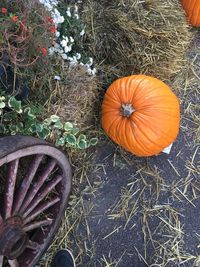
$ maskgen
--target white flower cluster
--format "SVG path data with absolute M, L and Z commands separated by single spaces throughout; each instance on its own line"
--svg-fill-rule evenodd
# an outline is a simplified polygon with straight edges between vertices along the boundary
M 71 36 L 62 36 L 62 40 L 58 42 L 58 40 L 53 46 L 49 48 L 49 55 L 53 55 L 55 53 L 60 54 L 63 59 L 68 61 L 70 66 L 75 66 L 79 64 L 82 66 L 85 66 L 89 75 L 95 75 L 96 73 L 96 69 L 92 67 L 93 63 L 93 59 L 89 57 L 89 61 L 85 64 L 81 62 L 81 54 L 77 53 L 73 56 L 69 56 L 69 54 L 73 49 L 74 42 L 74 38 Z M 39 0 L 47 9 L 51 14 L 52 19 L 56 27 L 64 22 L 65 18 L 60 13 L 56 7 L 58 4 L 58 0 Z M 73 14 L 70 7 L 67 8 L 66 15 L 69 17 L 73 17 L 78 20 L 79 18 L 78 11 L 78 7 L 75 3 L 73 11 Z M 80 33 L 79 32 L 80 37 L 84 36 L 85 32 L 85 29 L 82 29 Z M 60 36 L 60 32 L 56 30 L 55 34 L 58 39 Z M 79 4 L 82 1 L 78 1 Z

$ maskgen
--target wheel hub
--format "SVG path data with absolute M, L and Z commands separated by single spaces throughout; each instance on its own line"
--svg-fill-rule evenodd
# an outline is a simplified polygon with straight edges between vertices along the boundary
M 14 259 L 18 257 L 24 251 L 27 246 L 28 242 L 28 238 L 26 234 L 23 230 L 23 222 L 21 218 L 17 216 L 13 217 L 12 217 L 1 223 L 0 228 L 0 255 L 4 255 L 8 258 L 10 259 Z
M 68 159 L 65 154 L 52 145 L 42 140 L 36 138 L 24 136 L 8 136 L 0 138 L 0 267 L 10 266 L 11 267 L 34 267 L 38 262 L 52 240 L 59 225 L 66 206 L 71 187 L 71 170 Z

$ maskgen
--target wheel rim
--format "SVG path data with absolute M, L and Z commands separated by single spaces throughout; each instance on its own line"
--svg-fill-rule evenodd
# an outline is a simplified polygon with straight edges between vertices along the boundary
M 0 154 L 0 186 L 1 190 L 0 195 L 1 206 L 0 213 L 0 267 L 7 261 L 11 267 L 14 266 L 32 267 L 37 263 L 48 246 L 58 226 L 65 208 L 71 187 L 71 169 L 65 154 L 50 144 L 35 138 L 20 136 L 9 136 L 0 139 L 0 148 L 2 148 Z

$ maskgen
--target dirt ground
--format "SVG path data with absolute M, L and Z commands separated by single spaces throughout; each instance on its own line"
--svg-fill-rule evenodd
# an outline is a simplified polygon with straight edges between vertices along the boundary
M 181 124 L 179 136 L 173 145 L 169 155 L 163 153 L 154 157 L 144 158 L 138 158 L 124 151 L 118 146 L 113 143 L 103 134 L 96 148 L 88 151 L 87 156 L 83 153 L 83 157 L 73 158 L 72 163 L 74 167 L 73 188 L 62 224 L 46 254 L 42 258 L 40 267 L 48 267 L 55 251 L 62 247 L 71 249 L 75 256 L 77 266 L 82 267 L 194 267 L 200 267 L 200 152 L 199 146 L 200 142 L 200 62 L 199 52 L 200 36 L 199 31 L 194 31 L 195 38 L 190 46 L 187 64 L 177 76 L 172 87 L 180 99 L 181 107 Z
M 79 238 L 85 246 L 83 261 L 77 265 L 83 267 L 87 266 L 96 267 L 104 266 L 133 267 L 141 267 L 150 266 L 155 267 L 162 266 L 170 267 L 174 266 L 200 267 L 200 256 L 200 172 L 199 165 L 200 161 L 199 138 L 199 105 L 200 101 L 199 94 L 199 79 L 195 78 L 194 87 L 189 88 L 186 82 L 183 86 L 188 88 L 180 94 L 182 113 L 180 133 L 169 155 L 163 154 L 148 158 L 138 158 L 125 153 L 109 141 L 104 140 L 103 145 L 99 146 L 95 154 L 96 171 L 88 176 L 89 186 L 98 178 L 101 182 L 99 189 L 92 194 L 83 189 L 82 195 L 86 212 L 84 222 L 78 229 Z M 190 63 L 194 58 L 195 50 L 199 42 L 198 34 L 189 52 Z M 195 69 L 199 75 L 198 60 Z

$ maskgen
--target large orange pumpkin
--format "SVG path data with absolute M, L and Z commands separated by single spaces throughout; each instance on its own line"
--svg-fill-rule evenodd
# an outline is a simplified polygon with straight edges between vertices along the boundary
M 167 85 L 161 81 L 153 77 L 142 75 L 132 75 L 132 76 L 121 78 L 115 81 L 108 89 L 104 97 L 102 105 L 102 127 L 111 139 L 129 151 L 138 156 L 151 156 L 159 153 L 176 139 L 179 131 L 180 117 L 180 109 L 179 100 Z
M 182 2 L 183 8 L 184 8 L 189 21 L 192 24 L 190 25 L 196 26 L 200 26 L 200 0 L 182 0 Z

